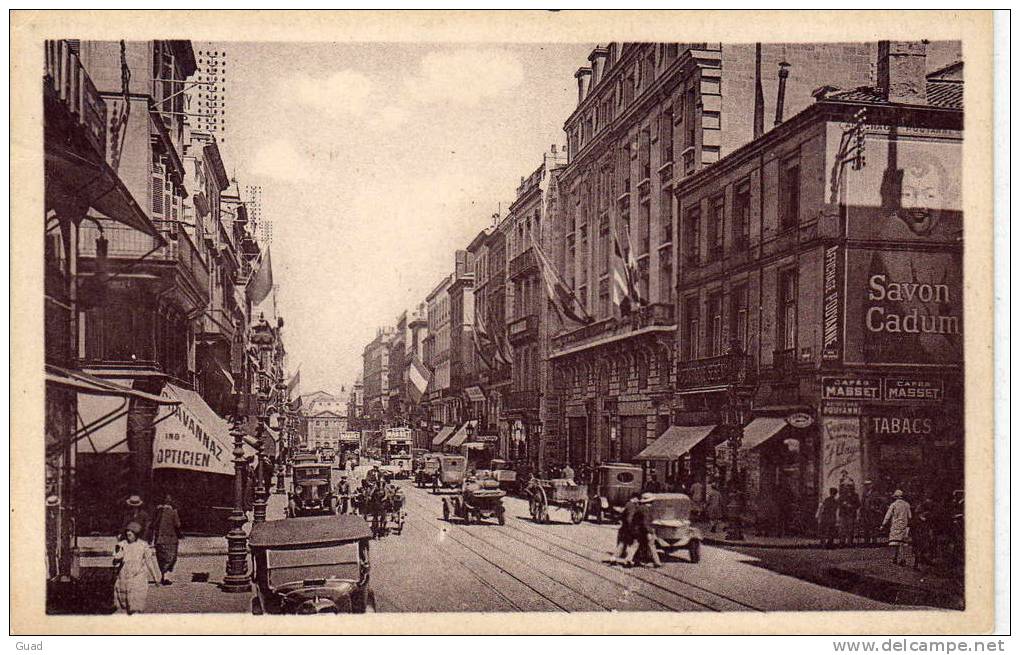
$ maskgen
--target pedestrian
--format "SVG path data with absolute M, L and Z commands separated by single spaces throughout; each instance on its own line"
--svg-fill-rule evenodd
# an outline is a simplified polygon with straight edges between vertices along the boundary
M 692 501 L 692 519 L 701 521 L 704 517 L 705 505 L 705 494 L 704 487 L 700 481 L 696 479 L 690 486 L 690 494 Z
M 853 546 L 858 513 L 861 504 L 852 480 L 841 487 L 839 494 L 838 518 L 841 546 Z
M 151 521 L 149 513 L 145 510 L 143 501 L 139 495 L 133 494 L 128 497 L 126 501 L 126 510 L 121 522 L 122 526 L 132 522 L 137 522 L 142 530 L 136 536 L 143 539 L 147 536 Z
M 561 473 L 562 479 L 565 479 L 571 482 L 575 482 L 574 481 L 575 472 L 568 462 L 562 469 Z
M 874 544 L 877 539 L 879 525 L 882 515 L 882 501 L 871 480 L 866 479 L 861 499 L 861 507 L 859 521 L 862 537 L 862 542 L 866 545 Z
M 635 533 L 633 529 L 634 517 L 638 510 L 640 496 L 640 492 L 634 492 L 628 500 L 624 507 L 621 517 L 621 523 L 617 535 L 617 544 L 611 562 L 626 565 L 631 564 L 631 559 L 627 553 L 636 542 Z
M 341 478 L 338 488 L 338 492 L 340 503 L 340 513 L 344 514 L 348 513 L 348 509 L 350 498 L 350 486 L 347 476 Z
M 114 587 L 114 597 L 117 608 L 129 614 L 144 612 L 150 579 L 154 584 L 158 577 L 158 568 L 148 543 L 139 537 L 143 528 L 137 521 L 131 521 L 125 526 L 122 539 L 115 545 L 113 559 L 116 576 Z
M 887 510 L 880 527 L 883 530 L 887 524 L 889 528 L 889 545 L 895 547 L 893 558 L 894 564 L 906 566 L 906 550 L 909 539 L 909 527 L 912 513 L 909 503 L 905 500 L 902 490 L 897 489 L 893 495 L 893 501 Z
M 723 502 L 722 495 L 714 483 L 709 483 L 705 498 L 705 510 L 707 518 L 710 523 L 710 530 L 714 533 L 723 517 Z
M 657 478 L 655 469 L 651 469 L 648 480 L 646 484 L 645 490 L 650 493 L 657 493 L 661 492 L 661 485 Z
M 912 516 L 909 536 L 914 556 L 914 569 L 918 570 L 921 563 L 929 566 L 934 563 L 934 547 L 935 537 L 933 527 L 934 502 L 927 496 L 918 506 Z
M 838 490 L 834 487 L 829 489 L 829 495 L 822 500 L 816 513 L 820 543 L 826 548 L 833 548 L 835 535 L 837 524 L 837 516 L 839 505 L 837 497 Z
M 632 528 L 637 546 L 632 562 L 636 564 L 642 564 L 651 563 L 654 568 L 660 568 L 662 564 L 658 554 L 655 529 L 652 520 L 651 506 L 655 495 L 646 491 L 640 497 L 637 510 L 632 519 Z
M 157 506 L 153 526 L 153 543 L 155 547 L 157 563 L 161 574 L 160 581 L 162 585 L 169 585 L 173 582 L 167 578 L 167 573 L 173 572 L 178 556 L 178 549 L 181 536 L 181 524 L 179 515 L 174 506 L 171 496 L 167 493 L 163 503 Z

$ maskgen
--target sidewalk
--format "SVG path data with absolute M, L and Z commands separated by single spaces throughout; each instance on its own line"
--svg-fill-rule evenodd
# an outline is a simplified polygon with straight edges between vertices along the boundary
M 706 544 L 721 546 L 734 546 L 754 548 L 799 548 L 803 549 L 822 548 L 817 538 L 799 536 L 783 537 L 768 537 L 755 534 L 753 528 L 744 528 L 744 540 L 731 540 L 726 538 L 727 532 L 725 523 L 721 522 L 717 525 L 717 531 L 711 532 L 711 523 L 707 522 L 697 522 L 693 524 L 701 530 Z
M 870 597 L 881 597 L 897 604 L 918 605 L 926 605 L 950 609 L 961 610 L 965 609 L 963 579 L 948 577 L 935 571 L 924 569 L 917 571 L 912 568 L 895 565 L 885 557 L 877 560 L 873 559 L 849 562 L 831 567 L 828 572 L 834 577 L 853 587 L 866 589 Z

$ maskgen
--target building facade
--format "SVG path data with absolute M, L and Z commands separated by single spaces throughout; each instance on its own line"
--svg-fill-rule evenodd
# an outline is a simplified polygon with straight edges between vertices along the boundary
M 962 123 L 962 63 L 926 74 L 926 46 L 922 43 L 880 43 L 877 48 L 877 84 L 848 91 L 819 88 L 814 104 L 712 166 L 680 182 L 676 188 L 683 225 L 679 240 L 684 256 L 680 274 L 676 423 L 705 427 L 680 461 L 683 475 L 725 483 L 735 463 L 750 516 L 767 523 L 778 502 L 797 498 L 801 524 L 809 524 L 819 498 L 829 489 L 870 480 L 885 497 L 898 487 L 914 497 L 944 497 L 962 484 L 962 220 L 960 194 Z M 742 447 L 732 448 L 734 426 Z
M 431 383 L 426 393 L 429 418 L 434 430 L 440 430 L 445 426 L 452 426 L 456 419 L 454 413 L 456 400 L 451 396 L 450 361 L 450 309 L 449 290 L 454 278 L 452 274 L 444 277 L 426 298 L 428 322 L 428 335 L 425 340 L 424 348 L 427 360 L 426 364 L 432 373 Z

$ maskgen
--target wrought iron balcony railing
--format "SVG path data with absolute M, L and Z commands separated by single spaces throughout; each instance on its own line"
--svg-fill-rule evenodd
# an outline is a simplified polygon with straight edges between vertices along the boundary
M 45 72 L 44 83 L 73 118 L 75 122 L 83 128 L 85 136 L 101 158 L 106 157 L 106 104 L 68 42 L 64 40 L 50 40 L 45 42 Z
M 683 390 L 719 386 L 739 386 L 751 384 L 755 378 L 755 373 L 751 357 L 745 354 L 726 354 L 718 356 L 677 363 L 677 388 Z

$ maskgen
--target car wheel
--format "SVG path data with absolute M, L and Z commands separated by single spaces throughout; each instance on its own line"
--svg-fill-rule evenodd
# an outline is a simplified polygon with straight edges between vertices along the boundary
M 261 602 L 259 598 L 256 597 L 251 599 L 251 611 L 253 615 L 263 615 L 264 611 Z
M 365 592 L 364 611 L 366 613 L 376 613 L 377 609 L 375 596 L 373 590 L 370 589 Z
M 582 502 L 582 503 L 573 507 L 571 511 L 571 519 L 574 524 L 580 524 L 584 519 L 587 513 L 587 502 Z
M 450 509 L 448 504 L 444 499 L 443 506 L 443 519 L 448 522 L 450 518 Z
M 698 563 L 700 560 L 700 540 L 696 539 L 692 539 L 688 546 L 689 559 L 693 563 Z
M 500 507 L 497 512 L 497 518 L 498 524 L 502 526 L 506 524 L 505 517 L 505 508 Z

